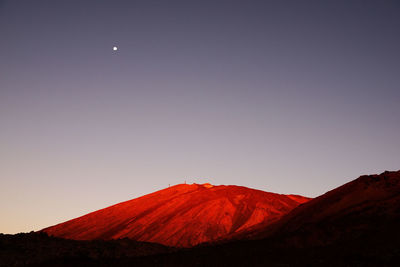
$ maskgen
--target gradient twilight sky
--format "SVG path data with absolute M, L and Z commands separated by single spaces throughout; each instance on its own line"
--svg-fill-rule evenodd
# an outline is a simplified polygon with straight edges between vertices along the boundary
M 189 183 L 235 184 L 278 193 L 293 193 L 314 197 L 362 175 L 400 169 L 400 1 L 370 1 L 149 1 L 81 1 L 30 1 L 2 0 L 0 6 L 0 231 L 6 233 L 36 230 L 127 200 L 185 181 Z

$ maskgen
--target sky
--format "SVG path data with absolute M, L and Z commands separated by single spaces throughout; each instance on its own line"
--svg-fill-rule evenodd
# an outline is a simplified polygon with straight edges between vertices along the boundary
M 14 233 L 36 230 L 80 216 L 92 211 L 180 183 L 234 184 L 277 193 L 290 193 L 315 197 L 362 175 L 400 169 L 400 2 L 387 0 L 365 1 L 163 1 L 39 0 L 33 1 L 0 1 L 0 233 Z

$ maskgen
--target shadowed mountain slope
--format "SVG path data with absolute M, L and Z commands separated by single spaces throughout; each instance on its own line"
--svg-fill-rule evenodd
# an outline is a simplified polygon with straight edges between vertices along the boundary
M 328 192 L 294 209 L 275 223 L 266 226 L 258 225 L 247 236 L 255 239 L 270 237 L 278 238 L 282 242 L 297 246 L 320 246 L 348 240 L 359 240 L 366 239 L 373 240 L 390 239 L 382 242 L 390 242 L 391 237 L 400 237 L 400 231 L 398 227 L 400 223 L 400 171 L 391 172 L 387 171 L 379 175 L 365 175 Z
M 268 225 L 274 222 L 302 203 L 307 202 L 309 198 L 299 196 L 270 193 L 238 186 L 213 186 L 209 184 L 180 184 L 128 201 L 124 202 L 42 230 L 50 235 L 63 238 L 81 240 L 130 238 L 139 241 L 153 242 L 171 246 L 188 247 L 218 239 L 236 232 L 241 232 L 258 224 Z

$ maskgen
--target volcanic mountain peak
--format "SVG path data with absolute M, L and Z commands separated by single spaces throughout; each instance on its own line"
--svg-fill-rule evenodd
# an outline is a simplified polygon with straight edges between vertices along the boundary
M 201 185 L 206 188 L 210 188 L 214 186 L 215 185 L 213 185 L 209 183 L 205 183 Z
M 165 245 L 189 247 L 204 242 L 212 241 L 236 232 L 242 232 L 257 224 L 262 224 L 266 225 L 274 222 L 300 204 L 308 201 L 310 199 L 302 196 L 276 194 L 234 185 L 223 186 L 225 185 L 214 186 L 206 182 L 205 184 L 179 184 L 141 197 L 117 204 L 101 210 L 96 211 L 75 219 L 44 229 L 48 234 L 64 238 L 84 240 L 130 238 L 136 240 L 160 243 Z

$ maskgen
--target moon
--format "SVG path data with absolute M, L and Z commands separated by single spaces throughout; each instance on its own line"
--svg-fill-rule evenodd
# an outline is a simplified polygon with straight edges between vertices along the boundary
M 113 51 L 117 51 L 118 49 L 118 47 L 117 46 L 113 46 Z

